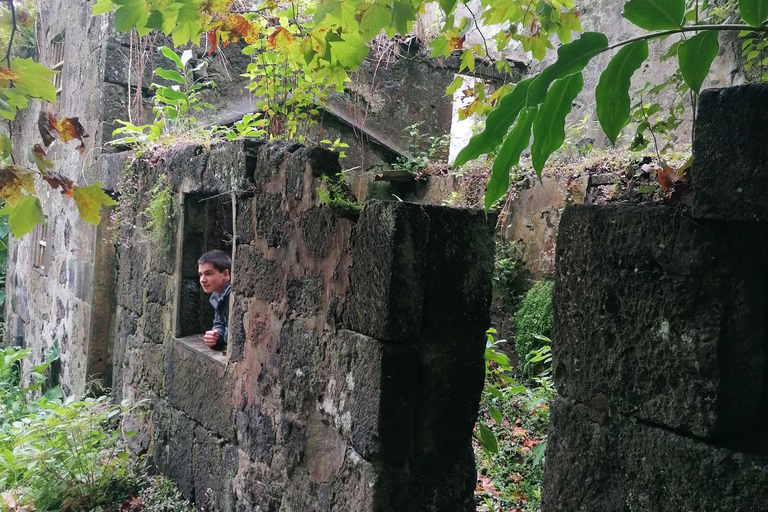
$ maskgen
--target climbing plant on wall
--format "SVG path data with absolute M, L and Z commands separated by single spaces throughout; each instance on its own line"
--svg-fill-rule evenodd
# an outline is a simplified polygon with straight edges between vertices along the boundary
M 94 224 L 100 221 L 100 209 L 103 204 L 115 204 L 101 189 L 101 183 L 88 186 L 76 186 L 72 180 L 62 174 L 51 170 L 53 165 L 47 158 L 45 149 L 58 139 L 63 143 L 73 140 L 80 140 L 79 151 L 83 153 L 85 132 L 77 117 L 56 119 L 53 115 L 43 111 L 40 116 L 39 125 L 42 141 L 30 148 L 18 148 L 15 152 L 9 136 L 0 136 L 0 196 L 4 204 L 0 211 L 0 215 L 7 215 L 13 234 L 18 237 L 30 232 L 39 223 L 44 221 L 43 211 L 37 195 L 36 177 L 54 189 L 59 189 L 62 195 L 73 199 L 83 219 Z M 27 108 L 31 100 L 55 102 L 58 96 L 51 80 L 57 72 L 36 62 L 32 58 L 18 56 L 14 50 L 14 42 L 34 37 L 34 2 L 5 0 L 0 8 L 0 49 L 2 56 L 0 63 L 0 115 L 8 121 L 8 133 L 12 133 L 11 124 L 20 109 Z M 24 160 L 17 162 L 16 156 L 24 154 Z

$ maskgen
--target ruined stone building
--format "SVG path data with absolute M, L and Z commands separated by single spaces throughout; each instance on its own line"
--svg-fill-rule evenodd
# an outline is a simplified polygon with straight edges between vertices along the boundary
M 480 212 L 396 202 L 370 202 L 360 212 L 342 214 L 322 204 L 317 190 L 342 169 L 335 153 L 290 142 L 179 143 L 138 160 L 107 148 L 115 118 L 126 118 L 129 98 L 152 81 L 132 74 L 130 36 L 113 34 L 108 16 L 91 17 L 89 3 L 48 2 L 41 13 L 40 60 L 61 70 L 59 102 L 38 107 L 79 118 L 89 135 L 83 154 L 57 142 L 49 151 L 57 171 L 71 177 L 77 185 L 102 181 L 104 189 L 122 197 L 119 209 L 104 209 L 98 228 L 82 221 L 71 201 L 50 188 L 40 195 L 48 221 L 27 237 L 9 242 L 7 343 L 31 347 L 35 364 L 57 346 L 62 354 L 58 381 L 66 394 L 83 395 L 95 379 L 107 384 L 116 399 L 143 400 L 146 405 L 125 421 L 124 428 L 137 431 L 128 446 L 135 454 L 148 454 L 152 467 L 172 477 L 187 497 L 221 510 L 471 511 L 475 476 L 471 439 L 484 373 L 483 359 L 493 263 L 493 224 Z M 234 262 L 228 351 L 213 352 L 199 338 L 210 322 L 210 309 L 197 281 L 197 257 L 215 247 L 232 253 Z M 29 107 L 14 123 L 15 148 L 27 148 L 38 142 L 36 105 Z M 236 82 L 220 84 L 220 116 L 233 115 L 248 102 Z M 149 228 L 145 212 L 160 190 L 170 197 L 168 219 Z M 428 105 L 428 116 L 450 118 L 450 100 Z M 354 124 L 341 109 L 335 119 L 343 130 Z M 383 135 L 375 145 L 388 151 Z

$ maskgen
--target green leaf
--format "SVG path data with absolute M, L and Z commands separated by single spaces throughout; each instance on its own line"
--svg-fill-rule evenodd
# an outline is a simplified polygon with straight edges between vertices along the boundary
M 177 47 L 187 43 L 191 40 L 196 45 L 199 41 L 199 37 L 203 30 L 201 23 L 201 18 L 199 15 L 199 6 L 203 0 L 177 0 L 181 5 L 177 18 L 177 24 L 172 33 L 174 45 Z
M 457 4 L 457 0 L 438 0 L 438 2 L 440 6 L 444 13 L 448 14 L 452 13 Z
M 342 41 L 333 41 L 330 43 L 331 47 L 331 54 L 341 65 L 354 71 L 358 68 L 360 64 L 370 51 L 370 49 L 363 38 L 356 34 L 344 34 Z
M 110 0 L 98 0 L 96 4 L 92 7 L 92 16 L 94 16 L 111 12 L 115 4 Z
M 14 82 L 14 86 L 18 91 L 32 97 L 44 99 L 51 102 L 56 102 L 56 90 L 53 85 L 51 79 L 57 72 L 33 61 L 32 58 L 17 58 L 12 60 L 11 65 L 11 70 L 19 76 Z M 4 91 L 7 95 L 13 89 Z
M 511 168 L 519 163 L 520 156 L 527 147 L 530 141 L 532 121 L 535 117 L 535 110 L 530 112 L 524 111 L 520 114 L 515 127 L 505 140 L 495 160 L 491 177 L 488 183 L 485 198 L 485 210 L 488 211 L 492 205 L 506 193 L 509 185 L 509 172 Z
M 446 96 L 453 95 L 463 84 L 464 80 L 462 76 L 457 75 L 453 82 L 450 84 L 446 90 Z
M 531 152 L 533 165 L 540 179 L 544 165 L 551 154 L 562 146 L 565 138 L 565 118 L 571 111 L 573 102 L 583 86 L 583 78 L 580 72 L 555 81 L 550 89 L 535 121 L 533 127 L 534 140 Z
M 385 27 L 389 25 L 392 19 L 392 14 L 389 6 L 379 2 L 375 2 L 366 9 L 361 16 L 360 25 L 360 33 L 363 38 L 370 39 L 374 37 Z
M 503 420 L 503 416 L 500 410 L 494 407 L 490 406 L 489 409 L 489 413 L 496 423 L 501 424 Z
M 481 423 L 478 423 L 478 434 L 477 438 L 483 448 L 487 451 L 491 453 L 498 453 L 498 443 L 496 438 L 492 431 L 485 425 Z
M 470 71 L 474 71 L 475 67 L 475 57 L 472 49 L 467 49 L 463 51 L 461 58 L 459 72 L 466 67 Z
M 454 167 L 458 167 L 482 154 L 490 153 L 502 142 L 505 135 L 526 103 L 530 85 L 536 77 L 520 81 L 511 92 L 500 99 L 495 109 L 489 113 L 484 131 L 472 137 L 466 147 L 462 149 L 455 160 Z
M 623 16 L 629 21 L 639 27 L 650 31 L 678 29 L 684 21 L 686 7 L 685 0 L 631 0 L 625 4 Z
M 176 71 L 172 70 L 167 70 L 160 68 L 155 69 L 155 74 L 167 80 L 170 80 L 178 83 L 184 85 L 185 83 L 184 79 L 180 73 Z
M 430 44 L 432 49 L 430 54 L 430 58 L 433 58 L 441 56 L 447 56 L 450 54 L 450 50 L 448 47 L 448 41 L 446 35 L 440 35 L 434 40 Z
M 35 196 L 29 195 L 22 195 L 14 207 L 7 203 L 0 211 L 0 215 L 8 215 L 11 230 L 16 238 L 22 237 L 32 231 L 38 223 L 44 223 L 45 219 L 39 199 Z
M 176 25 L 179 11 L 182 5 L 174 2 L 174 0 L 155 0 L 155 4 L 152 8 L 148 19 L 145 25 L 148 29 L 161 31 L 165 35 L 169 35 Z
M 399 0 L 392 3 L 392 24 L 397 32 L 403 36 L 407 35 L 410 31 L 411 22 L 416 18 L 416 11 L 412 3 L 408 0 L 402 1 Z
M 528 108 L 542 103 L 547 95 L 547 90 L 553 81 L 575 73 L 580 73 L 593 57 L 605 51 L 608 46 L 607 35 L 597 32 L 585 32 L 580 38 L 571 43 L 563 45 L 558 49 L 558 60 L 546 68 L 538 75 L 530 86 L 527 102 Z
M 0 136 L 0 154 L 3 156 L 10 156 L 12 153 L 12 143 L 9 137 L 5 136 Z
M 631 102 L 629 92 L 631 84 L 631 78 L 634 73 L 648 57 L 648 41 L 638 41 L 621 48 L 601 75 L 595 94 L 597 105 L 597 116 L 606 135 L 614 146 L 620 132 L 626 124 L 630 117 Z
M 98 182 L 93 185 L 85 187 L 73 186 L 73 196 L 79 212 L 82 219 L 94 225 L 98 225 L 101 219 L 100 212 L 102 206 L 105 205 L 109 206 L 118 204 L 101 189 L 103 182 Z
M 165 57 L 173 61 L 177 65 L 178 69 L 183 69 L 184 67 L 182 62 L 179 56 L 172 50 L 166 46 L 162 46 L 161 51 Z
M 756 27 L 762 25 L 768 18 L 768 0 L 739 0 L 739 9 L 742 19 L 748 24 Z
M 708 75 L 711 65 L 718 53 L 720 48 L 717 31 L 703 31 L 680 45 L 678 51 L 678 56 L 681 73 L 686 84 L 697 94 L 698 94 L 705 78 Z
M 118 6 L 114 16 L 114 26 L 117 31 L 122 32 L 130 31 L 134 28 L 141 29 L 146 27 L 146 23 L 149 17 L 149 6 L 145 0 L 113 0 L 113 3 Z

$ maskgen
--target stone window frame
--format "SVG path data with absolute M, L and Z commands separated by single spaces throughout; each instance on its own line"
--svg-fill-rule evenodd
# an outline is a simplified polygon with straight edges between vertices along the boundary
M 45 221 L 36 225 L 34 235 L 34 242 L 32 248 L 33 252 L 32 259 L 33 269 L 41 275 L 47 275 L 47 271 L 50 262 L 49 259 L 50 251 L 48 247 L 49 242 L 48 238 L 49 230 L 48 216 L 44 216 Z
M 183 192 L 179 194 L 180 202 L 176 204 L 179 208 L 178 242 L 176 255 L 177 281 L 175 286 L 177 299 L 173 313 L 173 337 L 175 342 L 192 352 L 196 353 L 221 366 L 227 365 L 232 349 L 230 342 L 225 351 L 216 351 L 209 349 L 203 340 L 203 333 L 189 334 L 183 335 L 181 327 L 182 315 L 182 302 L 184 295 L 182 291 L 182 283 L 184 279 L 183 271 L 184 259 L 187 255 L 185 249 L 189 249 L 184 241 L 187 234 L 187 217 L 189 205 L 189 201 L 196 197 L 205 196 L 197 201 L 205 201 L 219 199 L 230 194 L 201 194 L 197 192 Z M 230 301 L 228 322 L 231 323 L 233 298 L 232 292 L 230 292 L 229 301 Z M 234 268 L 234 256 L 233 251 L 229 251 L 232 258 Z M 234 202 L 231 207 L 234 211 Z

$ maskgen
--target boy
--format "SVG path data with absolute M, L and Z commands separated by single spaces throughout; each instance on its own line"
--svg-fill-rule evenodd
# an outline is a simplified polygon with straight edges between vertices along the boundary
M 199 280 L 204 292 L 211 295 L 209 300 L 215 312 L 212 329 L 205 332 L 204 339 L 207 346 L 218 350 L 226 349 L 228 329 L 228 301 L 230 290 L 231 257 L 222 250 L 212 250 L 202 255 L 198 261 Z

